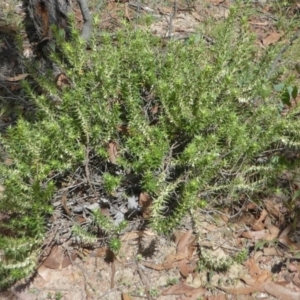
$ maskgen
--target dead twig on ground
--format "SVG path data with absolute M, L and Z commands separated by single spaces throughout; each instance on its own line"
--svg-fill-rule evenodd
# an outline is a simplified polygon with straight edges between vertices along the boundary
M 145 287 L 145 289 L 146 295 L 148 300 L 152 300 L 151 293 L 150 295 L 151 285 L 148 278 L 147 277 L 144 273 L 141 266 L 137 263 L 136 264 L 137 270 L 141 279 L 142 282 Z
M 139 4 L 129 2 L 128 5 L 129 6 L 134 9 L 139 10 L 140 10 L 140 9 L 145 11 L 148 12 L 152 12 L 150 13 L 154 12 L 154 9 L 152 9 L 147 6 L 142 6 Z

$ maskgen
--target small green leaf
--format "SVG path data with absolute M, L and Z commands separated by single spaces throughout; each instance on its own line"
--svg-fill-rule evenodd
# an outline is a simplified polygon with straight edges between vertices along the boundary
M 268 85 L 263 85 L 261 89 L 261 95 L 266 98 L 266 97 L 270 96 L 271 92 L 272 92 L 272 88 Z
M 292 98 L 295 99 L 296 99 L 296 98 L 298 95 L 298 88 L 295 86 L 294 86 L 292 91 L 291 94 Z
M 273 86 L 273 87 L 276 92 L 280 92 L 284 89 L 285 85 L 284 83 L 279 83 L 281 84 L 277 84 Z
M 282 102 L 287 105 L 290 106 L 291 106 L 290 97 L 290 93 L 288 89 L 287 89 L 282 93 L 281 98 Z
M 292 95 L 293 87 L 292 86 L 288 86 L 287 89 L 288 92 L 290 96 Z
M 293 201 L 297 199 L 300 195 L 300 190 L 298 190 L 293 194 L 292 201 Z
M 65 36 L 65 31 L 63 29 L 59 29 L 58 32 L 58 36 L 61 38 Z
M 255 244 L 255 251 L 263 249 L 264 247 L 267 243 L 267 241 L 263 240 L 259 241 Z

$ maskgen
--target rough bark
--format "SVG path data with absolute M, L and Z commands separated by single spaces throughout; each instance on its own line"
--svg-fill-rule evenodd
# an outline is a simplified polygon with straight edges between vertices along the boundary
M 31 18 L 34 24 L 35 29 L 40 40 L 51 39 L 51 33 L 50 29 L 51 25 L 55 25 L 59 27 L 68 31 L 67 21 L 67 16 L 71 11 L 71 5 L 72 5 L 71 1 L 65 0 L 28 0 L 28 11 Z
M 34 24 L 34 27 L 38 37 L 39 41 L 43 48 L 43 52 L 47 52 L 51 51 L 50 43 L 52 42 L 51 29 L 50 31 L 52 25 L 58 26 L 59 28 L 64 30 L 66 34 L 65 36 L 68 37 L 70 32 L 70 29 L 68 25 L 68 14 L 71 13 L 72 9 L 75 5 L 74 0 L 28 0 L 28 12 L 30 17 Z M 81 36 L 84 40 L 88 40 L 90 36 L 91 30 L 91 17 L 86 0 L 77 0 L 83 16 L 84 23 Z

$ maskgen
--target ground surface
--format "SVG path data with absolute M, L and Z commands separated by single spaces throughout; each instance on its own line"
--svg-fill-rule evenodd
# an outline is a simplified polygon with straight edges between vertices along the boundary
M 71 247 L 67 244 L 55 245 L 53 241 L 58 233 L 63 238 L 64 232 L 50 228 L 48 240 L 48 258 L 40 265 L 36 274 L 27 282 L 19 283 L 7 291 L 0 294 L 0 299 L 20 299 L 24 300 L 61 299 L 104 299 L 110 300 L 121 299 L 125 300 L 136 299 L 236 299 L 300 299 L 300 265 L 298 264 L 299 236 L 290 221 L 288 209 L 282 204 L 288 199 L 283 199 L 281 195 L 275 195 L 263 200 L 261 208 L 250 202 L 242 202 L 237 204 L 233 215 L 226 211 L 210 211 L 200 210 L 191 212 L 191 216 L 187 217 L 172 238 L 159 236 L 147 229 L 136 230 L 135 226 L 122 236 L 123 244 L 120 252 L 115 260 L 110 259 L 111 253 L 103 246 L 93 249 L 78 247 Z M 100 14 L 99 28 L 112 31 L 122 26 L 122 20 L 129 22 L 136 22 L 137 26 L 147 26 L 152 33 L 163 38 L 185 39 L 195 33 L 208 16 L 213 17 L 217 22 L 228 17 L 231 1 L 214 0 L 200 1 L 181 1 L 124 1 L 91 1 L 90 5 L 93 14 Z M 8 100 L 11 92 L 20 89 L 19 82 L 22 77 L 14 77 L 22 73 L 16 52 L 11 52 L 10 36 L 14 34 L 14 26 L 21 22 L 24 14 L 21 1 L 4 0 L 0 8 L 1 59 L 0 96 Z M 268 1 L 253 1 L 253 18 L 248 20 L 257 36 L 256 44 L 263 51 L 270 45 L 281 42 L 284 47 L 290 37 L 277 27 L 278 23 L 277 15 Z M 66 229 L 69 225 L 63 217 L 67 205 L 72 211 L 72 205 L 56 199 L 53 204 L 57 206 L 54 219 Z M 294 18 L 299 14 L 300 2 L 296 1 L 286 8 L 286 14 Z M 0 127 L 13 122 L 13 116 L 6 111 L 0 114 Z M 23 42 L 24 55 L 30 55 L 31 47 L 25 33 Z M 289 59 L 278 63 L 293 64 L 299 62 L 299 57 L 290 53 Z M 141 24 L 137 20 L 148 16 L 152 18 L 151 25 Z M 78 26 L 83 22 L 78 9 L 75 10 Z M 300 189 L 300 182 L 291 181 L 296 191 Z M 9 22 L 4 17 L 9 13 L 11 17 Z

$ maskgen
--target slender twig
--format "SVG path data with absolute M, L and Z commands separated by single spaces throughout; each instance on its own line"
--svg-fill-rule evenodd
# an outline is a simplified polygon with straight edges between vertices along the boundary
M 51 229 L 52 233 L 52 235 L 50 239 L 46 245 L 42 245 L 43 248 L 44 246 L 44 249 L 39 253 L 39 257 L 41 257 L 43 254 L 48 248 L 52 243 L 54 240 L 59 229 L 57 225 L 54 229 Z M 43 264 L 44 260 L 40 262 L 39 266 L 41 266 Z M 50 251 L 47 256 L 47 258 L 50 254 Z M 51 248 L 52 250 L 52 247 Z
M 139 11 L 140 9 L 145 11 L 148 12 L 154 12 L 154 10 L 146 6 L 141 6 L 141 4 L 138 4 L 129 2 L 128 5 L 133 8 L 138 10 Z
M 96 299 L 100 299 L 115 291 L 119 289 L 117 286 L 116 288 L 112 289 L 111 289 L 103 294 Z
M 87 6 L 86 0 L 77 0 L 80 7 L 84 22 L 83 27 L 81 34 L 81 37 L 86 41 L 88 41 L 91 35 L 92 24 L 92 20 L 91 15 L 89 11 L 88 4 Z
M 93 185 L 91 182 L 90 178 L 89 163 L 90 144 L 89 135 L 90 134 L 86 133 L 87 141 L 87 146 L 85 147 L 86 149 L 85 166 L 85 171 L 87 179 L 87 181 L 90 187 L 94 192 L 95 193 L 96 193 Z
M 146 295 L 148 300 L 151 300 L 152 298 L 150 292 L 150 285 L 149 280 L 145 274 L 144 273 L 140 265 L 136 262 L 137 271 L 138 271 L 140 277 L 143 284 L 144 284 L 145 288 Z
M 177 0 L 174 1 L 173 9 L 173 13 L 170 14 L 169 29 L 166 37 L 170 37 L 172 36 L 173 26 L 173 20 L 176 16 L 177 12 Z
M 29 102 L 25 100 L 21 97 L 13 93 L 9 90 L 5 84 L 3 84 L 0 82 L 1 89 L 2 88 L 4 88 L 8 94 L 12 96 L 13 99 L 17 100 L 21 103 L 26 104 L 24 105 L 29 106 L 30 103 Z

